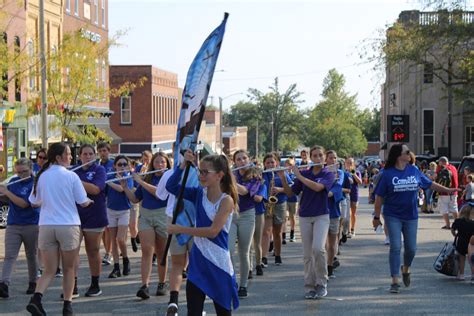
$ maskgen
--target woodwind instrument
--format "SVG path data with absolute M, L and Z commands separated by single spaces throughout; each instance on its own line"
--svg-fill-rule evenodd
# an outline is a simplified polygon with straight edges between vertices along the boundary
M 273 210 L 275 206 L 278 202 L 278 200 L 277 196 L 271 195 L 268 197 L 268 201 L 266 204 L 267 214 L 270 216 L 274 215 L 273 214 Z M 269 189 L 269 194 L 272 194 L 273 189 L 275 186 L 275 175 L 273 171 Z

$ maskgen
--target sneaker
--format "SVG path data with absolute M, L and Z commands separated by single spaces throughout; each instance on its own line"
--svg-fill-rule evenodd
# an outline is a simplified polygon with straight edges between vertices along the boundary
M 111 255 L 105 254 L 102 260 L 102 265 L 107 266 L 107 265 L 111 265 L 112 263 L 112 258 L 109 256 Z
M 36 283 L 34 282 L 29 282 L 29 285 L 27 291 L 26 289 L 26 294 L 30 295 L 35 293 Z
M 77 287 L 74 287 L 72 297 L 72 299 L 77 298 L 81 297 L 80 296 L 79 292 Z M 64 295 L 63 293 L 60 295 L 61 299 L 64 299 Z
M 333 266 L 332 264 L 334 270 L 340 266 L 340 263 L 337 257 L 334 257 L 333 264 Z
M 346 236 L 347 239 L 351 239 L 352 238 L 352 234 L 349 232 Z
M 253 274 L 251 270 L 250 270 L 248 274 L 248 279 L 253 279 Z
M 400 291 L 400 285 L 396 283 L 390 285 L 390 290 L 389 288 L 390 293 L 399 293 Z
M 130 262 L 128 257 L 124 257 L 123 260 L 123 270 L 122 274 L 125 276 L 128 276 L 130 273 Z
M 169 303 L 167 310 L 166 316 L 174 316 L 178 315 L 178 305 L 175 303 Z
M 356 237 L 355 231 L 353 230 L 352 229 L 350 235 L 351 237 L 350 238 Z
M 384 245 L 390 245 L 390 241 L 388 236 L 387 236 L 384 241 Z
M 269 249 L 268 252 L 272 252 L 274 248 L 274 244 L 272 240 L 269 245 Z
M 259 276 L 263 276 L 263 269 L 261 265 L 257 265 L 256 268 L 256 275 Z
M 450 230 L 451 229 L 450 226 L 444 225 L 446 226 L 441 227 L 441 229 L 446 230 Z
M 320 285 L 316 285 L 315 290 L 316 294 L 316 298 L 320 298 L 328 296 L 327 295 L 327 291 L 326 286 Z
M 137 244 L 141 244 L 140 239 L 138 234 L 135 239 Z
M 311 290 L 307 292 L 306 292 L 304 297 L 306 298 L 304 299 L 315 299 L 317 294 L 316 291 L 312 290 Z
M 295 242 L 296 240 L 294 236 L 290 236 L 290 237 L 289 241 L 291 242 Z
M 334 273 L 334 268 L 335 267 L 331 266 L 326 267 L 328 268 L 328 278 L 333 279 L 336 277 Z
M 60 268 L 57 268 L 57 270 L 55 276 L 57 278 L 59 278 L 63 277 L 63 274 Z
M 132 238 L 131 236 L 131 244 L 133 252 L 135 252 L 135 254 L 138 250 L 137 244 L 136 242 L 136 238 Z
M 456 276 L 456 280 L 461 281 L 465 281 L 465 277 L 464 274 L 459 274 Z
M 282 241 L 282 245 L 286 245 L 287 244 L 286 239 L 283 239 Z
M 409 272 L 405 273 L 403 273 L 403 266 L 401 266 L 401 271 L 403 283 L 404 283 L 405 287 L 409 287 L 411 282 L 410 275 L 410 273 Z
M 35 316 L 45 316 L 47 315 L 41 303 L 41 302 L 34 301 L 33 298 L 31 298 L 29 303 L 26 308 L 28 312 Z
M 155 254 L 153 255 L 152 264 L 154 266 L 158 266 L 157 257 Z
M 266 257 L 262 257 L 262 267 L 264 268 L 268 267 L 268 261 Z
M 102 293 L 99 286 L 91 285 L 85 294 L 86 297 L 97 297 L 101 295 Z
M 1 284 L 0 282 L 0 297 L 3 298 L 9 298 L 9 292 L 8 285 L 2 282 Z
M 275 265 L 279 266 L 280 264 L 281 266 L 282 262 L 281 256 L 275 256 Z
M 136 296 L 141 298 L 145 300 L 150 298 L 149 291 L 148 287 L 146 285 L 142 285 L 136 294 Z
M 70 304 L 64 304 L 63 307 L 63 316 L 73 316 L 74 314 L 72 307 L 72 304 L 68 303 Z
M 246 297 L 248 296 L 247 289 L 246 287 L 239 287 L 238 292 L 238 297 Z
M 116 278 L 121 277 L 121 272 L 119 267 L 114 267 L 114 268 L 110 274 L 109 274 L 108 278 Z
M 37 278 L 40 278 L 41 277 L 43 272 L 42 269 L 38 269 L 37 274 Z
M 346 234 L 342 233 L 342 236 L 340 240 L 340 243 L 346 243 L 348 238 L 348 236 Z
M 167 287 L 166 283 L 158 283 L 156 294 L 156 296 L 164 296 L 168 294 Z

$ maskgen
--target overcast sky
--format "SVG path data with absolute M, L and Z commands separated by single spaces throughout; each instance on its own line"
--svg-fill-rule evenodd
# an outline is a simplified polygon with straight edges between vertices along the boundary
M 322 82 L 329 69 L 335 68 L 346 76 L 346 89 L 352 94 L 357 94 L 360 107 L 380 107 L 380 76 L 373 72 L 370 65 L 360 65 L 359 50 L 362 40 L 379 36 L 379 31 L 395 21 L 401 11 L 421 8 L 416 0 L 297 0 L 293 1 L 247 0 L 234 1 L 214 0 L 109 0 L 109 36 L 120 30 L 129 30 L 121 40 L 124 46 L 112 49 L 110 53 L 110 64 L 115 65 L 152 65 L 178 74 L 179 85 L 183 87 L 189 66 L 202 43 L 211 31 L 221 23 L 225 11 L 230 13 L 216 70 L 222 70 L 214 75 L 210 96 L 224 97 L 237 93 L 246 93 L 249 88 L 256 88 L 267 92 L 275 77 L 279 77 L 281 90 L 285 91 L 291 83 L 296 83 L 299 91 L 303 92 L 304 107 L 313 107 L 321 98 Z M 242 94 L 227 98 L 224 102 L 225 107 L 245 98 Z

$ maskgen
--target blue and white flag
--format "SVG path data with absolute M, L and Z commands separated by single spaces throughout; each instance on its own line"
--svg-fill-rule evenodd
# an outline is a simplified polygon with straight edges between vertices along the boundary
M 226 22 L 229 14 L 225 13 L 224 19 L 220 25 L 210 34 L 204 42 L 189 68 L 182 97 L 182 104 L 178 124 L 177 133 L 174 151 L 175 155 L 174 159 L 177 165 L 180 160 L 180 155 L 189 148 L 195 152 L 201 124 L 203 118 L 212 80 L 225 31 Z M 184 199 L 183 211 L 178 214 L 176 223 L 185 226 L 194 226 L 195 222 L 195 212 L 194 205 Z M 185 187 L 197 187 L 199 183 L 196 169 L 191 166 Z M 187 243 L 191 237 L 183 234 L 179 234 L 175 236 L 181 245 Z
M 229 14 L 225 13 L 224 19 L 220 25 L 212 32 L 204 42 L 192 63 L 188 71 L 186 82 L 183 92 L 182 99 L 182 105 L 179 118 L 175 148 L 175 161 L 179 161 L 179 154 L 188 149 L 195 151 L 199 132 L 212 80 L 225 31 L 226 22 Z

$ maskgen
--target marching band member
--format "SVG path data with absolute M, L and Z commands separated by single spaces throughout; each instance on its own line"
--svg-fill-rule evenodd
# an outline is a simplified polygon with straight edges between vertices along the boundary
M 0 193 L 6 196 L 9 200 L 9 210 L 7 220 L 7 227 L 5 233 L 5 256 L 0 284 L 0 297 L 5 298 L 9 298 L 9 293 L 8 289 L 10 284 L 12 272 L 20 250 L 21 244 L 23 243 L 27 260 L 29 280 L 29 285 L 26 294 L 33 294 L 35 290 L 36 284 L 38 265 L 37 255 L 38 243 L 38 225 L 40 209 L 32 207 L 28 199 L 33 187 L 34 178 L 32 176 L 32 162 L 26 158 L 20 158 L 15 163 L 15 169 L 17 176 L 10 180 L 11 185 L 0 185 Z M 16 182 L 21 179 L 26 179 L 20 182 Z
M 108 224 L 107 211 L 106 213 L 105 183 L 107 176 L 104 168 L 98 164 L 90 163 L 74 171 L 80 178 L 89 198 L 95 202 L 86 208 L 78 206 L 78 210 L 81 221 L 81 228 L 85 243 L 85 247 L 88 259 L 91 276 L 91 284 L 84 296 L 92 297 L 100 296 L 102 292 L 99 285 L 99 280 L 101 272 L 100 242 L 104 231 Z M 80 147 L 79 151 L 80 159 L 84 164 L 96 160 L 96 155 L 95 148 L 89 144 L 85 144 Z M 78 286 L 75 286 L 76 291 Z
M 194 241 L 189 260 L 189 271 L 186 289 L 188 316 L 202 315 L 203 308 L 206 295 L 213 300 L 217 315 L 231 315 L 231 309 L 239 306 L 236 280 L 228 248 L 229 242 L 229 232 L 232 220 L 232 214 L 236 206 L 238 198 L 235 180 L 230 170 L 227 158 L 222 155 L 211 155 L 205 157 L 201 160 L 199 172 L 200 187 L 196 188 L 187 188 L 184 192 L 184 198 L 195 203 L 196 207 L 196 227 L 188 227 L 177 225 L 168 225 L 168 232 L 172 234 L 182 233 L 194 236 Z M 175 171 L 168 181 L 166 188 L 175 195 L 179 193 L 181 176 L 186 164 L 194 161 L 194 155 L 189 149 L 185 154 L 185 161 Z
M 123 258 L 123 275 L 129 275 L 130 271 L 130 262 L 127 253 L 126 239 L 130 215 L 130 211 L 131 205 L 130 201 L 126 195 L 123 188 L 120 184 L 120 178 L 127 174 L 130 169 L 129 159 L 125 156 L 119 154 L 114 161 L 114 168 L 116 171 L 115 177 L 117 180 L 113 182 L 108 182 L 107 193 L 107 213 L 109 224 L 108 226 L 112 243 L 112 251 L 114 263 L 114 267 L 112 271 L 109 275 L 109 278 L 114 278 L 121 277 L 119 258 L 119 247 Z M 133 180 L 129 177 L 127 180 L 127 184 L 129 188 L 133 188 Z
M 147 169 L 148 171 L 163 170 L 159 172 L 147 174 L 143 180 L 137 173 L 133 173 L 133 177 L 138 186 L 134 193 L 129 189 L 125 180 L 121 180 L 122 187 L 127 196 L 132 203 L 140 203 L 139 232 L 142 253 L 141 270 L 142 285 L 136 295 L 144 300 L 150 298 L 148 290 L 152 268 L 152 260 L 154 252 L 159 259 L 163 256 L 167 235 L 166 229 L 167 221 L 166 211 L 167 199 L 159 199 L 156 195 L 157 186 L 163 174 L 165 169 L 171 169 L 171 164 L 167 155 L 161 152 L 157 152 L 153 156 Z M 166 295 L 165 281 L 166 277 L 167 266 L 158 265 L 158 273 L 159 281 L 156 295 L 161 296 Z
M 328 204 L 328 193 L 333 185 L 335 178 L 334 173 L 325 168 L 320 165 L 316 165 L 300 172 L 296 166 L 293 170 L 296 177 L 294 184 L 290 187 L 284 175 L 284 171 L 278 171 L 281 176 L 285 193 L 289 195 L 298 194 L 302 192 L 299 215 L 300 227 L 302 237 L 304 260 L 304 272 L 305 294 L 305 299 L 315 299 L 319 297 L 323 297 L 327 295 L 327 282 L 328 278 L 326 249 L 325 248 L 330 222 Z M 312 162 L 316 164 L 323 164 L 325 160 L 325 151 L 323 147 L 317 145 L 312 147 L 309 154 Z
M 35 179 L 33 190 L 29 197 L 32 206 L 36 207 L 41 206 L 39 226 L 38 246 L 42 253 L 42 258 L 45 270 L 37 282 L 35 293 L 27 306 L 27 310 L 34 315 L 46 315 L 41 303 L 44 291 L 48 288 L 49 284 L 54 277 L 58 266 L 59 257 L 61 257 L 64 275 L 63 282 L 64 303 L 63 310 L 63 315 L 73 315 L 71 300 L 74 286 L 75 264 L 79 252 L 80 240 L 80 229 L 81 221 L 77 210 L 76 203 L 83 207 L 89 206 L 92 202 L 88 197 L 79 177 L 73 172 L 66 169 L 70 164 L 71 158 L 70 148 L 64 143 L 51 144 L 47 154 L 48 159 Z

